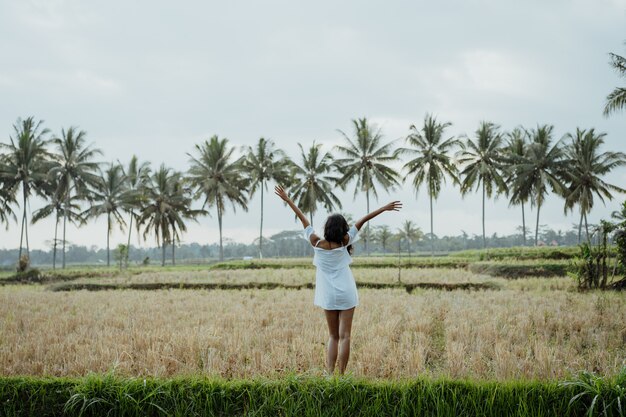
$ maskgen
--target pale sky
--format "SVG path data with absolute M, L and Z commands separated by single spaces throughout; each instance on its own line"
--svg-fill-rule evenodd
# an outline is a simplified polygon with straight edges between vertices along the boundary
M 434 1 L 240 1 L 224 2 L 118 1 L 96 2 L 53 0 L 21 1 L 0 0 L 0 141 L 7 142 L 17 117 L 35 116 L 55 133 L 74 124 L 87 132 L 88 140 L 104 151 L 103 161 L 128 161 L 133 153 L 157 166 L 162 163 L 179 170 L 185 170 L 194 145 L 216 134 L 237 146 L 253 145 L 261 136 L 272 140 L 298 161 L 297 142 L 307 147 L 315 140 L 329 150 L 342 139 L 337 129 L 349 131 L 351 118 L 366 117 L 379 125 L 388 141 L 405 137 L 411 124 L 421 124 L 427 111 L 452 124 L 449 135 L 473 134 L 481 120 L 494 121 L 507 131 L 518 125 L 554 124 L 557 138 L 580 127 L 607 132 L 606 150 L 626 151 L 626 110 L 606 118 L 601 115 L 605 97 L 614 87 L 626 85 L 608 65 L 608 52 L 626 55 L 626 0 L 520 1 L 484 0 Z M 447 187 L 435 204 L 434 229 L 436 235 L 481 234 L 481 200 L 478 194 L 461 198 L 455 188 Z M 427 232 L 429 228 L 428 196 L 423 189 L 417 196 L 409 183 L 389 196 L 381 192 L 379 204 L 400 198 L 406 208 L 398 214 L 387 213 L 373 222 L 396 227 L 409 218 Z M 224 236 L 247 244 L 258 235 L 260 204 L 258 195 L 250 202 L 249 213 L 228 211 L 224 219 Z M 504 198 L 486 203 L 487 234 L 512 234 L 521 221 L 520 208 L 510 208 Z M 287 208 L 267 193 L 264 235 L 298 227 Z M 566 231 L 578 219 L 576 214 L 563 216 L 563 200 L 553 195 L 542 209 L 540 223 Z M 68 228 L 68 240 L 74 244 L 106 246 L 106 223 L 102 219 L 80 229 Z M 191 226 L 183 242 L 213 243 L 218 240 L 216 215 Z M 31 247 L 43 248 L 53 235 L 53 220 L 31 226 Z M 343 210 L 357 217 L 365 213 L 364 196 L 353 200 L 351 191 L 339 194 L 344 204 Z M 0 248 L 18 247 L 19 225 L 12 224 L 8 232 L 0 229 Z M 605 207 L 598 201 L 588 220 L 596 222 L 618 208 L 622 195 Z M 626 186 L 626 169 L 617 170 L 607 180 Z M 125 239 L 117 230 L 112 237 L 113 246 Z M 313 223 L 320 226 L 327 214 L 319 212 Z M 41 201 L 33 200 L 31 209 L 39 208 Z M 531 224 L 535 211 L 526 213 Z M 154 246 L 153 239 L 141 245 Z

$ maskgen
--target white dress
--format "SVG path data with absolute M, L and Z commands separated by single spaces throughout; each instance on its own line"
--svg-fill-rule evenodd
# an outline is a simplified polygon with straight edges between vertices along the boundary
M 357 238 L 358 231 L 354 225 L 348 231 L 349 238 L 348 245 L 333 249 L 324 249 L 314 246 L 314 254 L 313 263 L 316 267 L 316 279 L 314 304 L 326 310 L 345 310 L 350 309 L 358 305 L 358 295 L 355 281 L 350 268 L 352 262 L 352 258 L 348 252 L 347 246 L 354 243 Z M 304 236 L 310 243 L 310 238 L 314 231 L 311 225 L 304 229 Z

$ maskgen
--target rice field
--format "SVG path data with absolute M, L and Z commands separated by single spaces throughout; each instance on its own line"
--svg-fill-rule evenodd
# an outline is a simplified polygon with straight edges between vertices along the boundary
M 0 376 L 74 376 L 111 372 L 124 376 L 198 376 L 279 379 L 291 374 L 322 376 L 327 334 L 322 311 L 312 305 L 313 291 L 287 289 L 224 291 L 186 290 L 75 292 L 55 293 L 43 286 L 7 285 L 0 288 Z M 353 376 L 371 379 L 410 379 L 420 376 L 480 380 L 535 380 L 550 381 L 566 378 L 584 369 L 608 376 L 616 375 L 626 363 L 626 298 L 623 293 L 577 292 L 573 281 L 566 278 L 508 280 L 473 274 L 467 270 L 415 269 L 402 271 L 402 282 L 494 282 L 499 289 L 483 291 L 457 291 L 417 290 L 412 293 L 394 289 L 362 289 L 353 327 L 352 354 L 348 369 Z M 315 271 L 307 269 L 215 271 L 183 270 L 89 279 L 107 283 L 123 280 L 150 282 L 195 281 L 312 283 Z M 360 268 L 354 272 L 358 282 L 396 282 L 398 270 Z

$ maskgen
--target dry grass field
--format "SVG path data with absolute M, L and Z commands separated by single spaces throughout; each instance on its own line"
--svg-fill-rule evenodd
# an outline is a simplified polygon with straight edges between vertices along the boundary
M 321 311 L 312 305 L 313 292 L 309 290 L 261 290 L 219 291 L 187 290 L 76 292 L 54 293 L 40 286 L 8 286 L 0 287 L 0 375 L 84 375 L 89 373 L 114 371 L 118 374 L 164 376 L 199 374 L 227 377 L 248 377 L 259 376 L 278 378 L 291 373 L 322 374 L 326 328 Z M 621 293 L 577 293 L 568 278 L 508 280 L 477 276 L 462 270 L 403 270 L 404 282 L 453 282 L 489 280 L 497 283 L 500 289 L 493 291 L 456 291 L 418 290 L 410 294 L 402 290 L 360 290 L 361 303 L 355 314 L 352 355 L 348 370 L 357 376 L 373 378 L 408 378 L 420 375 L 499 380 L 520 379 L 552 380 L 566 377 L 582 369 L 613 376 L 626 362 L 626 297 Z M 110 279 L 155 280 L 261 280 L 298 283 L 302 280 L 313 280 L 313 270 L 180 272 L 176 277 L 163 272 Z M 397 279 L 397 270 L 355 270 L 356 280 L 384 282 Z

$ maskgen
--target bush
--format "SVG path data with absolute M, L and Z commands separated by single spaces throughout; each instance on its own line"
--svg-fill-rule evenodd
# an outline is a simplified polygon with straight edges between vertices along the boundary
M 335 416 L 354 415 L 369 416 L 392 415 L 481 416 L 571 416 L 594 415 L 594 411 L 609 416 L 624 415 L 618 399 L 624 395 L 622 384 L 624 378 L 610 379 L 578 380 L 563 384 L 555 382 L 481 382 L 419 379 L 403 381 L 368 381 L 348 377 L 327 379 L 293 376 L 277 380 L 220 380 L 188 377 L 171 379 L 133 378 L 94 375 L 84 378 L 0 378 L 0 416 L 51 416 L 55 415 L 78 416 L 168 416 L 207 415 L 230 416 L 248 415 L 263 416 L 291 415 L 296 416 Z M 593 383 L 591 390 L 584 382 Z
M 28 255 L 24 254 L 19 258 L 17 266 L 17 272 L 20 273 L 26 272 L 30 265 L 30 260 Z

